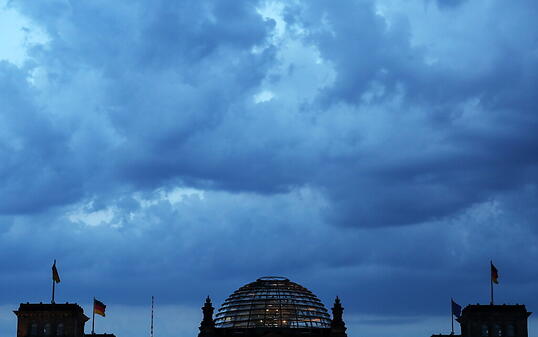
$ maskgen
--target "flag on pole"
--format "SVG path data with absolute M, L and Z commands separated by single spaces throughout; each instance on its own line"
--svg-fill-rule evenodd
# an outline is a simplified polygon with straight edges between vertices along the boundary
M 93 308 L 94 313 L 102 316 L 105 317 L 105 313 L 106 305 L 103 303 L 95 299 L 94 300 L 94 310 Z
M 460 318 L 461 316 L 461 309 L 462 309 L 460 305 L 453 301 L 455 300 L 451 299 L 452 315 L 453 315 L 457 318 Z
M 60 283 L 60 279 L 58 271 L 56 267 L 56 260 L 54 260 L 54 263 L 52 267 L 52 278 L 55 283 Z
M 498 278 L 499 277 L 497 268 L 494 266 L 492 262 L 490 262 L 491 266 L 491 279 L 493 283 L 497 284 L 499 283 Z

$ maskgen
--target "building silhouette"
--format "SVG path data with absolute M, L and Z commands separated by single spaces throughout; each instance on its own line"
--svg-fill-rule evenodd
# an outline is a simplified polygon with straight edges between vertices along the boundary
M 343 317 L 344 309 L 339 298 L 335 298 L 331 316 L 321 301 L 308 289 L 285 278 L 279 277 L 263 277 L 241 287 L 229 296 L 215 314 L 210 298 L 206 299 L 202 309 L 202 317 L 198 337 L 347 337 L 346 327 Z M 17 337 L 116 337 L 112 334 L 84 334 L 84 327 L 89 318 L 85 315 L 82 307 L 75 303 L 22 303 L 14 312 L 17 317 Z M 447 334 L 431 335 L 435 337 L 528 337 L 528 318 L 531 314 L 524 305 L 483 305 L 466 305 L 457 321 L 461 328 L 461 335 Z
M 463 309 L 461 317 L 456 320 L 460 323 L 462 337 L 500 337 L 504 336 L 509 337 L 528 337 L 528 325 L 527 321 L 531 313 L 527 311 L 525 305 L 481 305 L 477 304 L 468 306 Z
M 84 324 L 89 318 L 83 313 L 83 309 L 77 304 L 70 303 L 60 304 L 50 303 L 52 304 L 42 304 L 44 303 L 34 304 L 27 303 L 25 304 L 20 304 L 19 308 L 14 312 L 18 319 L 17 328 L 17 337 L 44 336 L 83 336 L 84 332 Z
M 82 307 L 75 303 L 67 303 L 63 304 L 51 303 L 21 303 L 18 310 L 13 311 L 17 317 L 17 337 L 83 337 L 87 336 L 96 337 L 115 337 L 115 334 L 84 334 L 84 328 L 85 324 L 89 319 L 84 313 Z
M 494 304 L 484 305 L 477 304 L 475 305 L 469 305 L 464 308 L 461 315 L 456 321 L 460 323 L 461 331 L 461 335 L 431 335 L 437 337 L 449 336 L 458 337 L 528 337 L 528 318 L 531 314 L 524 305 L 505 305 L 492 305 Z

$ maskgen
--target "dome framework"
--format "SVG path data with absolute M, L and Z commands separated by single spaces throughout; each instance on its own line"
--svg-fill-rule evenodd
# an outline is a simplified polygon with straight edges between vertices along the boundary
M 260 327 L 281 328 L 329 328 L 331 324 L 330 316 L 321 301 L 308 289 L 283 277 L 262 277 L 253 282 L 241 287 L 228 297 L 216 315 L 215 324 L 217 328 L 256 328 Z

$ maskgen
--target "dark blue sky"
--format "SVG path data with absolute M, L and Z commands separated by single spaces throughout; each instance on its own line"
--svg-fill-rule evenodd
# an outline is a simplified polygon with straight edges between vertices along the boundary
M 95 324 L 120 336 L 147 336 L 150 295 L 156 295 L 158 336 L 195 336 L 203 299 L 210 293 L 217 307 L 238 287 L 264 275 L 284 275 L 314 291 L 329 308 L 336 294 L 342 298 L 351 337 L 422 336 L 449 331 L 449 297 L 463 304 L 489 302 L 489 260 L 493 259 L 499 270 L 498 303 L 526 303 L 530 311 L 538 311 L 538 95 L 538 3 L 534 0 L 417 0 L 295 1 L 153 0 L 48 0 L 40 1 L 0 0 L 0 289 L 0 335 L 15 335 L 14 310 L 20 301 L 50 301 L 50 266 L 56 258 L 62 282 L 58 285 L 58 300 L 88 304 L 94 295 L 108 305 L 109 315 Z M 531 323 L 530 336 L 538 337 L 538 331 Z

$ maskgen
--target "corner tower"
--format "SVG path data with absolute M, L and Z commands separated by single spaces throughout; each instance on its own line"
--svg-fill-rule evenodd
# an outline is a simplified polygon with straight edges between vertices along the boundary
M 73 337 L 84 337 L 84 327 L 85 323 L 89 318 L 83 314 L 83 309 L 77 304 L 72 303 L 58 304 L 55 303 L 49 304 L 38 303 L 40 304 L 21 303 L 17 311 L 14 312 L 18 319 L 17 326 L 17 337 L 42 337 L 49 336 L 54 337 L 58 336 Z
M 527 311 L 525 305 L 469 305 L 463 309 L 461 317 L 457 319 L 461 326 L 461 333 L 462 337 L 528 337 L 527 321 L 531 313 Z

